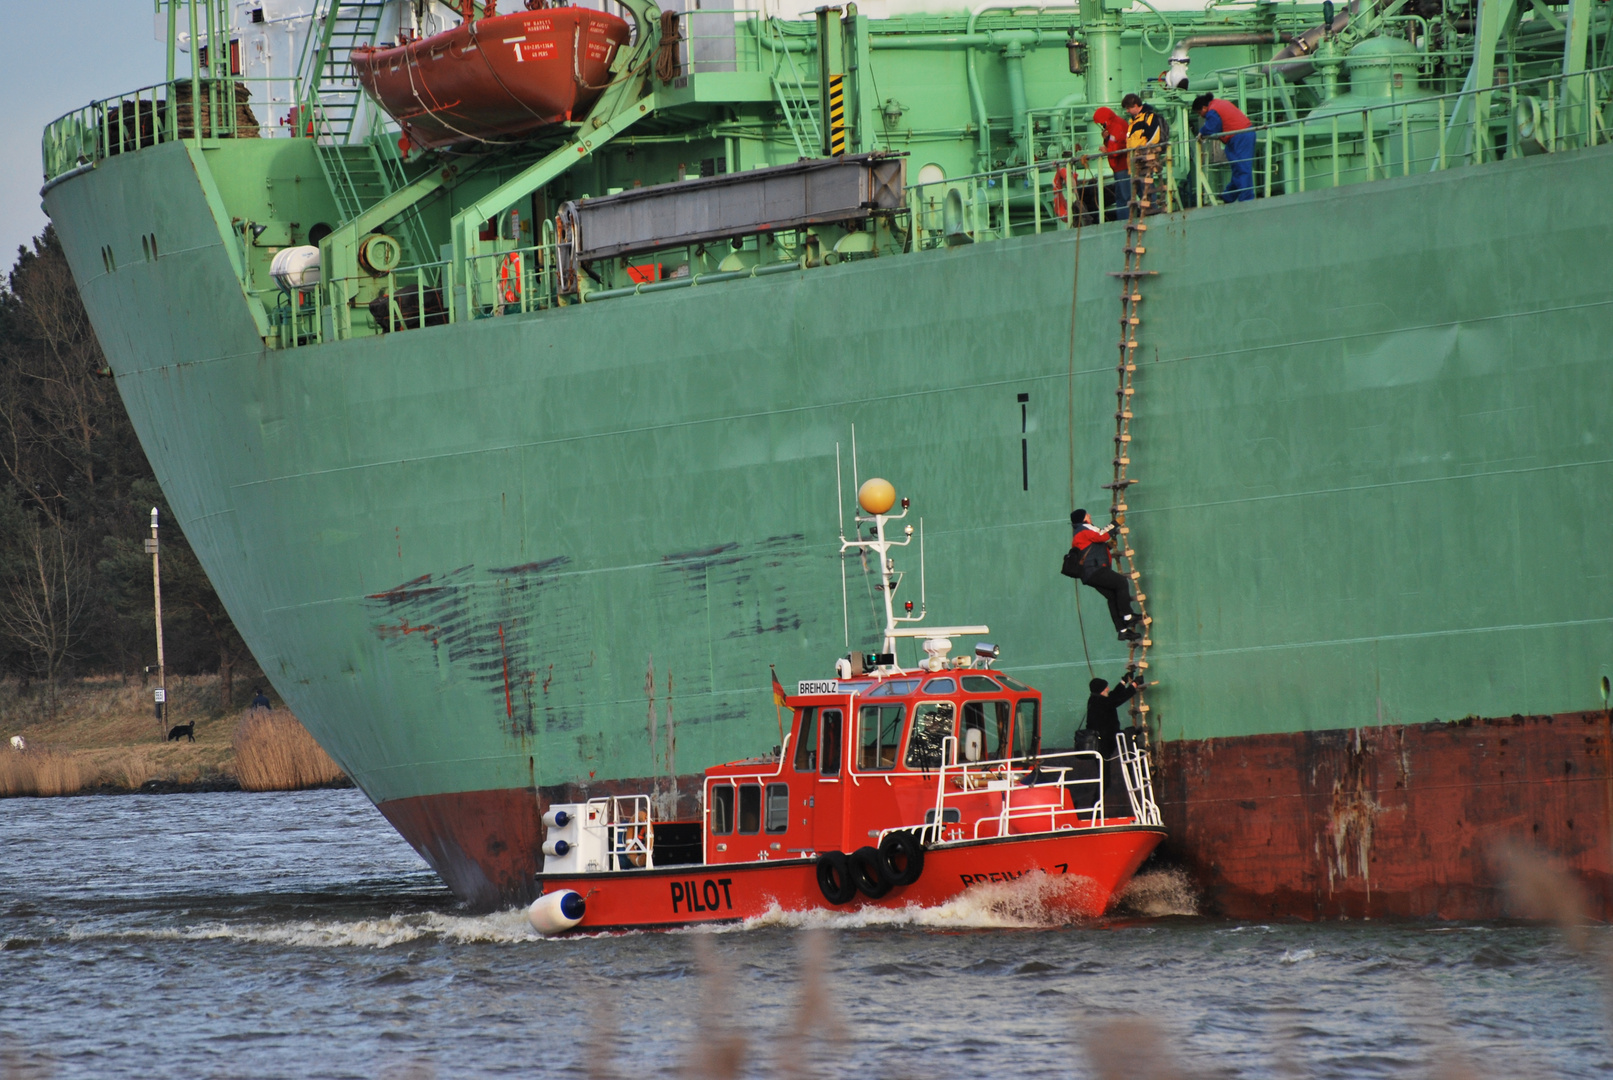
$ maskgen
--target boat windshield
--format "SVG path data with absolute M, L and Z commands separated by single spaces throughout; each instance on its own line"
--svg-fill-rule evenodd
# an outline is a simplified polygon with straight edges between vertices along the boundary
M 1032 688 L 1010 677 L 999 673 L 997 677 L 1001 680 L 1003 684 L 1016 691 L 1027 692 L 1032 691 Z
M 894 768 L 902 733 L 905 707 L 899 704 L 862 706 L 858 711 L 858 768 L 864 770 L 886 770 Z
M 920 680 L 916 679 L 892 679 L 878 685 L 867 691 L 864 697 L 899 697 L 908 695 L 917 690 Z
M 939 768 L 943 760 L 943 741 L 954 735 L 955 705 L 951 702 L 923 702 L 915 707 L 905 764 L 910 769 L 930 770 Z M 950 683 L 952 680 L 933 680 Z
M 805 707 L 798 710 L 799 721 L 794 758 L 794 769 L 798 772 L 815 772 L 817 759 L 816 730 L 816 719 L 817 709 L 813 707 Z
M 1014 756 L 1021 758 L 1028 758 L 1037 755 L 1039 744 L 1039 701 L 1033 698 L 1023 698 L 1017 704 L 1015 714 L 1014 737 Z
M 993 693 L 1000 691 L 1001 687 L 993 679 L 980 675 L 967 675 L 962 678 L 964 691 L 972 692 Z

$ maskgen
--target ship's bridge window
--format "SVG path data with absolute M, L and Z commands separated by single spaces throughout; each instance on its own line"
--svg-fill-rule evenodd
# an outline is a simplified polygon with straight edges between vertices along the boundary
M 765 830 L 769 833 L 782 833 L 787 830 L 789 807 L 789 788 L 787 784 L 779 783 L 767 784 Z
M 905 763 L 911 769 L 930 770 L 939 768 L 943 760 L 943 741 L 955 735 L 956 706 L 951 702 L 923 702 L 915 707 Z M 933 682 L 951 682 L 951 680 L 934 680 Z
M 1013 690 L 1023 692 L 1029 692 L 1032 688 L 1010 677 L 999 673 L 998 677 L 1002 682 L 1006 686 Z
M 739 788 L 738 815 L 738 833 L 743 834 L 758 834 L 761 830 L 761 815 L 762 793 L 760 784 L 741 784 Z
M 733 832 L 734 814 L 734 789 L 732 785 L 714 785 L 711 790 L 710 818 L 712 833 L 719 835 L 726 835 Z
M 962 713 L 963 729 L 961 741 L 965 761 L 996 760 L 1004 756 L 1009 741 L 1011 712 L 1009 702 L 1005 700 L 989 701 L 969 701 L 964 704 Z
M 931 679 L 923 685 L 922 692 L 927 695 L 951 694 L 956 692 L 957 686 L 954 679 L 947 677 Z
M 911 694 L 918 688 L 920 679 L 893 679 L 880 684 L 867 691 L 864 697 L 899 697 Z
M 822 715 L 821 742 L 819 761 L 821 774 L 828 776 L 838 775 L 840 771 L 842 752 L 842 709 L 825 709 Z
M 1025 758 L 1035 756 L 1038 752 L 1040 732 L 1039 727 L 1039 701 L 1034 698 L 1024 698 L 1017 703 L 1014 730 L 1014 757 Z
M 1001 688 L 995 681 L 985 676 L 977 675 L 967 675 L 962 677 L 963 689 L 969 692 L 988 693 L 998 693 Z
M 865 770 L 894 769 L 902 733 L 905 706 L 893 705 L 862 706 L 859 710 L 858 768 Z
M 816 770 L 817 758 L 816 707 L 806 707 L 798 710 L 797 741 L 794 756 L 794 768 L 796 772 L 811 772 Z

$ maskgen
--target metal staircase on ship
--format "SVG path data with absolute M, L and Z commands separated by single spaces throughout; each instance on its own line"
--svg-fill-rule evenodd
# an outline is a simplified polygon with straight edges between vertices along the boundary
M 763 34 L 772 47 L 774 64 L 770 80 L 782 114 L 802 157 L 818 157 L 823 153 L 820 108 L 815 97 L 806 92 L 799 68 L 792 55 L 779 22 L 776 18 L 768 18 L 762 21 Z
M 310 120 L 316 127 L 316 155 L 343 222 L 350 221 L 407 183 L 401 153 L 387 135 L 372 139 L 368 128 L 377 118 L 375 112 L 364 109 L 364 94 L 350 57 L 355 47 L 375 44 L 384 13 L 394 0 L 331 0 L 309 38 L 301 67 L 301 85 L 308 87 L 307 107 Z M 400 218 L 402 237 L 415 261 L 422 262 L 437 258 L 417 209 L 412 208 Z

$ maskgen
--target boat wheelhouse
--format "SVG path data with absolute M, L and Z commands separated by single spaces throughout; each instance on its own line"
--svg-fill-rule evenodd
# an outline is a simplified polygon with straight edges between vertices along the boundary
M 953 636 L 990 632 L 983 626 L 912 629 L 924 614 L 899 616 L 892 597 L 900 580 L 889 551 L 912 542 L 887 540 L 886 525 L 908 513 L 890 514 L 895 491 L 869 493 L 871 482 L 858 493 L 872 536 L 842 542 L 843 549 L 868 548 L 885 568 L 886 652 L 840 657 L 834 678 L 800 681 L 793 696 L 774 691 L 790 714 L 790 728 L 771 755 L 713 766 L 704 773 L 701 820 L 656 822 L 652 795 L 616 795 L 547 808 L 546 862 L 529 918 L 540 932 L 661 926 L 751 918 L 772 910 L 944 904 L 973 886 L 1033 878 L 1049 918 L 1101 915 L 1164 835 L 1146 750 L 1132 733 L 1123 733 L 1113 758 L 1092 750 L 1047 752 L 1041 744 L 1042 694 L 992 666 L 1000 650 L 980 641 L 971 656 L 951 656 Z M 923 634 L 924 659 L 912 668 L 896 663 L 896 640 Z

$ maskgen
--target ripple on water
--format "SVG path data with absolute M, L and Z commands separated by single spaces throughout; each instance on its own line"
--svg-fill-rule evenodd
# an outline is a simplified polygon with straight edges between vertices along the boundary
M 1169 874 L 1137 885 L 1121 918 L 1072 924 L 1054 916 L 1036 881 L 981 885 L 942 908 L 767 914 L 741 924 L 676 931 L 538 939 L 519 910 L 478 915 L 463 911 L 356 791 L 285 796 L 174 796 L 161 799 L 40 800 L 0 808 L 0 1074 L 24 1075 L 40 1061 L 57 1078 L 169 1075 L 475 1076 L 479 1074 L 665 1076 L 702 1050 L 741 1042 L 762 1075 L 800 1061 L 866 1075 L 1065 1077 L 1085 1074 L 1087 1045 L 1119 1017 L 1150 1016 L 1127 1049 L 1165 1048 L 1195 1076 L 1281 1075 L 1280 1061 L 1299 1062 L 1306 1077 L 1389 1077 L 1422 1071 L 1448 1047 L 1517 1075 L 1599 1076 L 1610 1066 L 1603 997 L 1590 966 L 1566 958 L 1549 930 L 1511 926 L 1430 927 L 1424 924 L 1228 924 L 1194 916 Z M 175 820 L 207 823 L 172 835 L 162 828 Z

